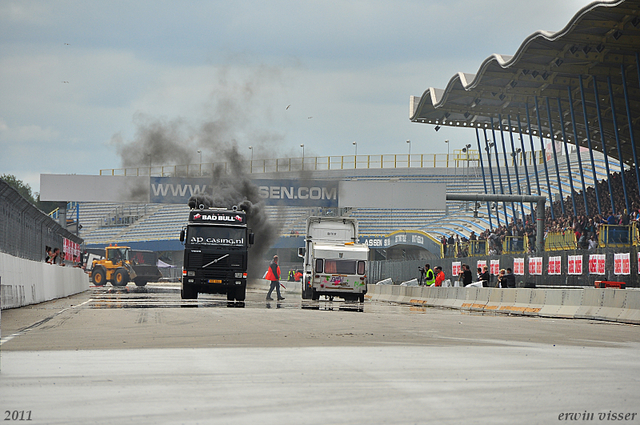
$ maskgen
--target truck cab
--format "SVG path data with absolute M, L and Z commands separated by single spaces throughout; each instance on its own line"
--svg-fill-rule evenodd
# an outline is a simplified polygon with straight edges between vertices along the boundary
M 184 245 L 184 258 L 181 299 L 197 299 L 198 293 L 226 294 L 229 301 L 244 301 L 246 294 L 248 248 L 253 244 L 254 236 L 248 228 L 245 212 L 236 209 L 212 208 L 190 210 L 188 225 L 181 231 L 180 240 Z
M 304 247 L 299 249 L 298 255 L 304 259 L 302 290 L 302 299 L 318 300 L 322 296 L 327 296 L 330 300 L 337 296 L 344 299 L 363 302 L 367 289 L 367 263 L 370 249 L 364 244 L 357 243 L 358 233 L 357 220 L 347 217 L 310 217 L 307 221 L 307 228 Z

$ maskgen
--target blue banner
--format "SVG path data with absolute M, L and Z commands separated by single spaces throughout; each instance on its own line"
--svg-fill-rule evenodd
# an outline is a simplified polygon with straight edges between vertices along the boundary
M 260 197 L 266 205 L 338 208 L 338 180 L 310 180 L 288 179 L 255 179 L 251 181 L 258 187 Z M 211 195 L 213 189 L 210 178 L 150 177 L 150 203 L 186 204 L 191 196 L 205 193 Z

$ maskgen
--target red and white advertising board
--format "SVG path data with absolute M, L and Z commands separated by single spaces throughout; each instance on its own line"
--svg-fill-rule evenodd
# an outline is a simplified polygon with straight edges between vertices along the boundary
M 524 275 L 525 273 L 525 263 L 524 258 L 514 258 L 514 260 L 513 271 L 514 275 Z
M 490 260 L 490 273 L 493 275 L 498 275 L 499 273 L 500 267 L 499 260 Z
M 552 257 L 549 257 L 548 262 L 548 274 L 551 275 L 560 275 L 561 273 L 561 256 L 556 256 Z
M 571 275 L 580 275 L 582 274 L 582 270 L 583 256 L 581 255 L 574 255 L 572 256 L 568 256 L 568 274 Z
M 614 275 L 630 275 L 630 253 L 615 253 L 614 256 Z
M 529 274 L 532 275 L 542 275 L 542 268 L 543 258 L 541 257 L 529 257 Z
M 605 275 L 605 270 L 606 254 L 589 254 L 589 274 Z
M 452 276 L 458 276 L 460 272 L 461 268 L 461 262 L 452 262 Z

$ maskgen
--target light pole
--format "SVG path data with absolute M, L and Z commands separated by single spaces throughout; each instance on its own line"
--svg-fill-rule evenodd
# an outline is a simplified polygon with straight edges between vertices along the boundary
M 202 176 L 202 152 L 200 149 L 196 151 L 199 155 L 200 160 L 199 165 L 200 172 L 200 176 Z
M 353 140 L 352 145 L 356 146 L 355 147 L 355 156 L 357 156 L 357 143 L 358 142 L 354 141 Z
M 464 148 L 462 149 L 463 153 L 466 153 L 466 157 L 467 167 L 466 176 L 467 174 L 466 182 L 467 194 L 469 191 L 469 151 L 471 147 L 471 144 L 466 144 Z M 465 210 L 468 210 L 468 202 L 467 202 Z
M 304 144 L 300 144 L 300 146 L 302 149 L 302 170 L 304 170 Z
M 253 155 L 253 148 L 254 147 L 250 146 L 248 148 L 251 152 L 250 169 L 250 173 L 252 173 L 252 169 Z
M 447 145 L 447 156 L 446 165 L 448 169 L 449 160 L 450 148 L 449 140 L 445 140 L 445 142 Z

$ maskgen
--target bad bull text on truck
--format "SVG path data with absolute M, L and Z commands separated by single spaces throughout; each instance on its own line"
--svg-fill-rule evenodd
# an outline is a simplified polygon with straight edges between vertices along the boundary
M 197 299 L 198 293 L 226 294 L 229 301 L 244 301 L 246 296 L 247 269 L 248 263 L 248 247 L 254 243 L 254 235 L 248 227 L 246 213 L 234 207 L 232 209 L 204 207 L 190 210 L 188 223 L 182 230 L 180 234 L 180 240 L 184 245 L 184 260 L 181 295 L 182 299 Z

